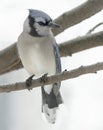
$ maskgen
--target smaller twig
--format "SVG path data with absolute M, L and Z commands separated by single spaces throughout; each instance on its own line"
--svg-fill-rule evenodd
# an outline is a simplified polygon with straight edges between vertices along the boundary
M 91 29 L 87 32 L 87 35 L 90 34 L 97 28 L 103 24 L 103 22 L 99 23 L 96 25 Z

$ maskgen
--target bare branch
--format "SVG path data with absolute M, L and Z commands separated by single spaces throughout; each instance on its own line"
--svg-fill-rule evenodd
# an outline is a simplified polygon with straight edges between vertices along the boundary
M 54 34 L 56 35 L 62 32 L 66 29 L 81 22 L 86 19 L 89 18 L 97 13 L 103 9 L 103 0 L 89 0 L 79 6 L 75 8 L 70 11 L 64 13 L 56 19 L 54 21 L 62 26 L 62 27 L 61 29 L 53 30 Z
M 70 56 L 75 53 L 88 49 L 99 46 L 103 46 L 103 31 L 100 31 L 102 32 L 91 34 L 92 35 L 88 35 L 81 37 L 79 37 L 75 39 L 68 41 L 65 42 L 60 44 L 59 47 L 60 51 L 60 55 L 63 57 L 64 56 Z
M 12 70 L 15 70 L 15 66 L 16 66 L 16 70 L 17 69 L 21 67 L 21 63 L 19 58 L 18 55 L 16 44 L 12 44 L 12 45 L 1 51 L 0 52 L 0 74 L 2 74 L 8 72 Z
M 47 82 L 45 84 L 42 82 L 40 82 L 40 78 L 38 79 L 33 80 L 31 88 L 33 88 L 46 85 L 49 84 L 55 83 L 59 81 L 70 79 L 75 78 L 84 74 L 92 73 L 96 73 L 98 71 L 103 70 L 103 62 L 99 63 L 98 63 L 91 65 L 86 66 L 82 66 L 76 69 L 69 71 L 65 71 L 60 74 L 55 75 L 51 76 L 50 76 L 47 78 Z M 25 82 L 23 82 L 14 84 L 0 86 L 0 93 L 5 92 L 9 92 L 14 91 L 27 89 L 26 84 Z
M 103 22 L 99 23 L 96 25 L 91 29 L 87 32 L 87 35 L 90 34 L 97 28 L 103 24 Z

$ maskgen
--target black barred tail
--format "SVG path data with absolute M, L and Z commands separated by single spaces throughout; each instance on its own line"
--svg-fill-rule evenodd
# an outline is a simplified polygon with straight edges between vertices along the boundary
M 54 124 L 56 120 L 56 112 L 59 106 L 59 104 L 63 103 L 62 98 L 60 92 L 56 95 L 54 94 L 53 89 L 51 90 L 50 94 L 48 94 L 46 93 L 44 88 L 42 87 L 41 86 L 42 94 L 42 111 L 45 115 L 45 116 L 49 123 L 50 123 Z

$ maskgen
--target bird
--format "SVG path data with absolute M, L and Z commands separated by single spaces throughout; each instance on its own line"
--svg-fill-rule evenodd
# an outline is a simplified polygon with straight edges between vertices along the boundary
M 17 43 L 18 53 L 24 68 L 25 68 L 28 73 L 30 76 L 29 80 L 34 75 L 38 77 L 41 76 L 45 75 L 44 78 L 45 80 L 47 75 L 49 76 L 61 73 L 61 62 L 60 58 L 59 49 L 52 31 L 53 28 L 59 28 L 60 26 L 52 20 L 50 16 L 46 13 L 42 11 L 33 9 L 29 9 L 29 14 L 24 22 L 23 26 L 23 30 L 21 34 L 19 35 Z M 53 124 L 56 122 L 57 116 L 57 111 L 59 107 L 59 105 L 63 103 L 62 97 L 60 91 L 61 82 L 57 82 L 49 85 L 41 86 L 42 102 L 42 112 L 44 113 L 45 117 L 49 123 Z

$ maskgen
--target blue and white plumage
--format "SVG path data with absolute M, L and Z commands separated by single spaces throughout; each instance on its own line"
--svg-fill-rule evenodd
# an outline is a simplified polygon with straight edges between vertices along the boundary
M 41 11 L 30 9 L 29 11 L 29 15 L 25 21 L 24 24 L 23 31 L 20 36 L 19 36 L 17 45 L 19 54 L 23 65 L 30 75 L 30 76 L 34 74 L 39 77 L 46 73 L 48 73 L 48 75 L 53 75 L 61 72 L 61 66 L 60 57 L 59 53 L 58 46 L 56 43 L 55 39 L 51 30 L 51 28 L 55 28 L 60 26 L 52 22 L 52 19 L 45 13 Z M 62 102 L 62 98 L 61 97 L 59 87 L 60 89 L 60 82 L 49 85 L 44 86 L 46 87 L 41 87 L 42 93 L 42 111 L 45 115 L 46 119 L 51 123 L 55 123 L 56 119 L 56 112 L 59 106 Z

